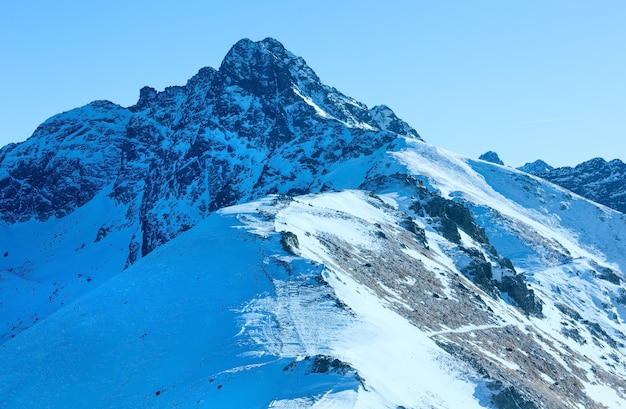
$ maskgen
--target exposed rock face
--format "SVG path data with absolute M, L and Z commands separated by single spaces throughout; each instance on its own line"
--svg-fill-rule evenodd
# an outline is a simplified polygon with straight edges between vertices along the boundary
M 40 220 L 45 220 L 52 216 L 62 217 L 88 202 L 105 186 L 116 180 L 122 161 L 121 148 L 126 135 L 126 125 L 131 115 L 128 110 L 107 101 L 97 101 L 80 108 L 57 115 L 40 125 L 31 137 L 23 143 L 7 145 L 0 150 L 0 217 L 7 222 L 25 221 L 33 217 Z

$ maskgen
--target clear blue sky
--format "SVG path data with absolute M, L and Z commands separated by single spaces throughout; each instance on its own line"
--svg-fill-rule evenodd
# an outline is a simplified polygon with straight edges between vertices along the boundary
M 427 142 L 474 158 L 488 150 L 497 151 L 505 163 L 515 167 L 540 158 L 555 166 L 573 165 L 594 157 L 626 159 L 626 0 L 579 1 L 575 0 L 370 1 L 320 0 L 313 2 L 279 1 L 110 0 L 106 1 L 35 0 L 22 2 L 2 1 L 0 13 L 0 146 L 25 139 L 48 117 L 102 98 L 126 106 L 136 103 L 141 86 L 148 85 L 161 90 L 168 85 L 182 85 L 203 66 L 217 67 L 230 47 L 240 38 L 261 39 L 274 36 L 296 55 L 301 55 L 326 83 L 370 106 L 385 103 L 416 129 Z

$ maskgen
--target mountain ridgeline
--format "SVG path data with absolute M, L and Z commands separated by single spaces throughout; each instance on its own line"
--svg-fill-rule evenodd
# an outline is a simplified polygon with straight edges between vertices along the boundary
M 329 408 L 589 408 L 626 407 L 626 252 L 626 216 L 503 163 L 493 151 L 476 161 L 428 144 L 384 104 L 370 108 L 323 83 L 304 61 L 270 38 L 260 41 L 241 40 L 231 48 L 218 69 L 203 68 L 183 86 L 141 89 L 137 104 L 126 108 L 103 100 L 54 116 L 42 124 L 27 141 L 0 148 L 0 406 L 4 408 L 40 407 Z M 539 163 L 525 170 L 565 186 L 594 186 L 617 202 L 623 198 L 615 175 L 622 171 L 617 161 L 564 171 Z
M 595 158 L 572 167 L 553 168 L 549 166 L 534 166 L 530 164 L 525 165 L 519 169 L 548 180 L 591 200 L 605 205 L 626 214 L 626 164 L 619 159 L 615 159 L 608 162 L 601 158 Z
M 542 178 L 552 182 L 586 198 L 626 214 L 626 164 L 619 159 L 615 159 L 608 162 L 601 158 L 595 158 L 579 164 L 574 167 L 565 167 L 555 168 L 541 160 L 527 163 L 517 169 Z M 478 158 L 489 162 L 504 165 L 495 152 L 489 151 Z

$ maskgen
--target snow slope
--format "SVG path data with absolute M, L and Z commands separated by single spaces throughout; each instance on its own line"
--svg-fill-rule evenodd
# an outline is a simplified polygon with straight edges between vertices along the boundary
M 430 402 L 437 407 L 454 407 L 473 395 L 473 383 L 458 377 L 466 375 L 427 336 L 388 308 L 370 289 L 352 281 L 349 275 L 283 252 L 275 226 L 301 222 L 299 210 L 265 202 L 216 213 L 194 229 L 167 244 L 101 286 L 2 346 L 0 383 L 2 387 L 2 407 L 66 407 L 70 401 L 74 407 L 146 407 L 175 405 L 179 407 L 372 407 L 394 403 Z M 309 215 L 314 219 L 330 209 L 326 206 L 343 202 L 362 206 L 362 212 L 332 231 L 339 235 L 359 227 L 363 217 L 373 220 L 390 218 L 364 201 L 360 192 L 321 196 Z M 323 251 L 318 242 L 302 243 L 309 253 Z M 256 209 L 277 212 L 273 221 L 263 219 Z M 417 366 L 430 368 L 419 380 L 412 376 Z M 367 231 L 353 239 L 369 241 Z M 316 371 L 309 368 L 314 358 L 320 362 Z M 447 389 L 453 385 L 456 392 L 452 394 Z M 332 355 L 330 365 L 323 360 Z
M 236 221 L 216 214 L 192 231 L 173 241 L 80 299 L 3 345 L 0 360 L 2 368 L 1 407 L 150 407 L 154 406 L 203 407 L 267 407 L 273 400 L 300 396 L 299 384 L 306 385 L 307 394 L 358 389 L 358 381 L 351 373 L 310 376 L 315 380 L 310 384 L 298 379 L 308 375 L 305 363 L 298 363 L 289 370 L 284 370 L 300 354 L 282 353 L 283 345 L 257 345 L 257 337 L 264 337 L 263 331 L 281 331 L 272 311 L 259 305 L 265 297 L 277 297 L 278 286 L 273 281 L 286 281 L 289 277 L 283 261 L 272 253 L 281 251 L 277 240 L 265 240 L 232 228 Z M 333 310 L 333 302 L 314 304 L 315 316 L 338 316 L 326 333 L 328 338 L 348 317 Z M 289 263 L 298 273 L 297 279 L 305 283 L 320 273 L 319 269 L 302 262 Z M 311 288 L 310 303 L 323 296 L 322 289 Z M 321 337 L 313 348 L 323 353 L 328 340 Z

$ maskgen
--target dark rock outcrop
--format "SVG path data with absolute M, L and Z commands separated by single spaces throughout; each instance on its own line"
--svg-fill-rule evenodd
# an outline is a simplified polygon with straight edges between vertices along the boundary
M 488 151 L 480 156 L 479 159 L 482 160 L 496 164 L 500 165 L 504 165 L 504 163 L 499 157 L 497 153 L 492 151 Z

